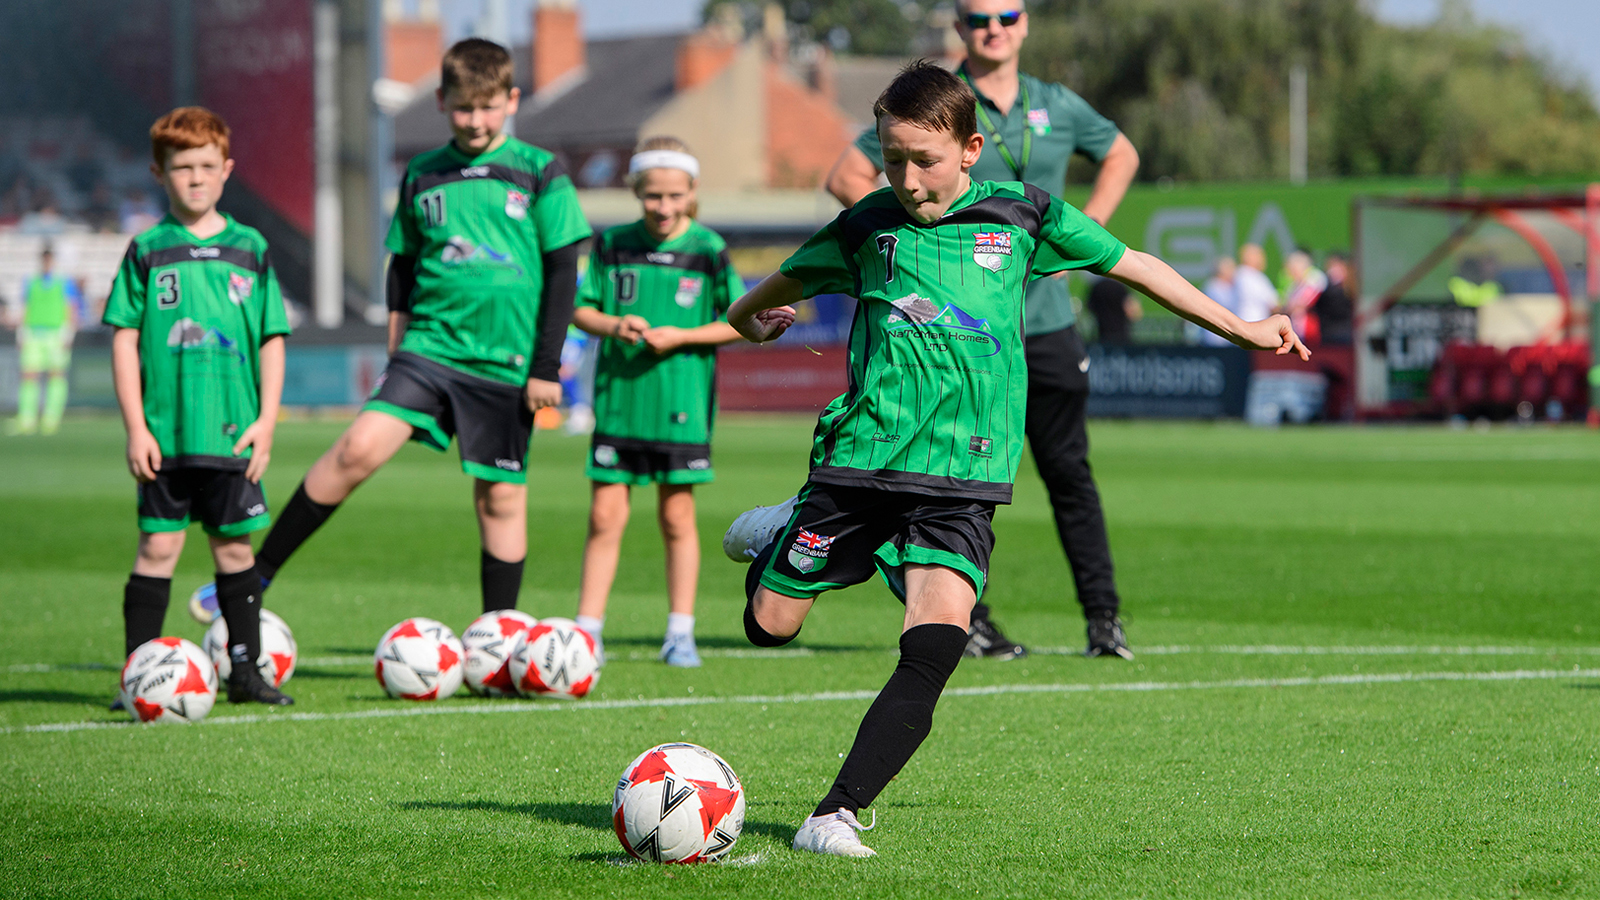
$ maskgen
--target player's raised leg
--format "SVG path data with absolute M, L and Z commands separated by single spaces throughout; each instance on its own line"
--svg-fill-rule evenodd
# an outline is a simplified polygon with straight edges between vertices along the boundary
M 668 624 L 660 656 L 662 661 L 677 667 L 698 667 L 701 663 L 694 636 L 694 613 L 700 562 L 700 551 L 692 484 L 661 484 L 659 490 L 658 519 L 665 547 L 666 572 L 669 606 Z
M 482 608 L 484 612 L 516 608 L 527 554 L 526 484 L 474 479 L 474 504 L 479 524 L 482 550 L 480 560 L 480 582 L 482 593 Z
M 595 481 L 593 487 L 587 537 L 585 541 L 578 613 L 576 619 L 577 625 L 594 639 L 598 658 L 603 659 L 602 629 L 609 597 L 619 561 L 621 540 L 630 516 L 630 485 Z
M 870 804 L 911 758 L 930 732 L 935 704 L 961 658 L 967 642 L 967 626 L 976 597 L 975 585 L 957 571 L 937 565 L 906 565 L 904 571 L 907 596 L 905 627 L 900 639 L 901 657 L 895 671 L 864 717 L 853 744 L 830 791 L 794 837 L 794 848 L 835 855 L 868 856 L 876 854 L 860 842 L 857 813 Z

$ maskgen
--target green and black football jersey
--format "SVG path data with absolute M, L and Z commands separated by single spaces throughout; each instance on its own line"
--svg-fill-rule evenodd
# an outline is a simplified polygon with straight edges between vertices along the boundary
M 684 235 L 658 244 L 640 221 L 606 230 L 594 244 L 589 269 L 576 301 L 611 315 L 640 315 L 653 326 L 698 327 L 724 319 L 727 308 L 743 293 L 743 284 L 730 262 L 723 238 L 695 221 Z M 605 437 L 655 442 L 709 444 L 715 410 L 715 346 L 687 346 L 661 357 L 644 344 L 632 345 L 610 338 L 601 343 L 595 377 L 595 433 Z
M 811 481 L 1009 503 L 1023 444 L 1027 379 L 1022 323 L 1024 294 L 1029 278 L 1080 267 L 1104 274 L 1121 259 L 1126 247 L 1085 215 L 1036 187 L 1016 182 L 974 182 L 939 221 L 924 225 L 911 218 L 887 187 L 869 195 L 807 241 L 779 270 L 802 283 L 805 297 L 837 291 L 859 298 L 848 347 L 848 391 L 830 403 L 819 418 L 811 460 Z
M 538 311 L 543 285 L 542 254 L 588 237 L 591 232 L 579 206 L 575 189 L 563 166 L 547 151 L 508 137 L 498 148 L 470 158 L 451 143 L 411 159 L 386 244 L 393 254 L 416 257 L 416 285 L 410 300 L 410 323 L 399 349 L 484 378 L 520 385 L 525 381 L 534 353 Z
M 243 470 L 246 460 L 232 456 L 233 444 L 260 413 L 259 347 L 270 337 L 290 333 L 280 287 L 268 258 L 266 241 L 257 231 L 226 216 L 227 226 L 218 235 L 199 240 L 170 215 L 132 240 L 119 270 L 102 318 L 108 326 L 138 329 L 145 420 L 169 465 Z

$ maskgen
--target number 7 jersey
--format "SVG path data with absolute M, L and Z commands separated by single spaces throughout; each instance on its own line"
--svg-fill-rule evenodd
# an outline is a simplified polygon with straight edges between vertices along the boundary
M 1082 213 L 1033 186 L 1015 182 L 974 182 L 939 221 L 926 225 L 911 219 L 889 188 L 872 193 L 816 234 L 779 268 L 784 275 L 801 281 L 805 297 L 834 292 L 858 297 L 848 348 L 848 391 L 831 402 L 819 418 L 811 458 L 812 482 L 1009 503 L 1025 430 L 1027 379 L 1022 322 L 1024 292 L 1029 279 L 1078 267 L 1105 274 L 1121 259 L 1126 247 Z

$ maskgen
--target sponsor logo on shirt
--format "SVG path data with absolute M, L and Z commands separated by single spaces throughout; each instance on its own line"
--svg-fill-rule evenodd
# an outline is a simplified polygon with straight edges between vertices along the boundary
M 618 461 L 618 454 L 615 448 L 609 445 L 595 445 L 593 452 L 593 461 L 598 466 L 609 468 L 616 465 Z
M 897 442 L 902 437 L 898 434 L 892 434 L 874 433 L 871 440 L 877 442 Z
M 463 178 L 475 178 L 487 176 L 490 172 L 489 166 L 485 165 L 476 165 L 460 169 L 460 173 Z
M 651 251 L 646 254 L 647 260 L 653 264 L 666 265 L 671 265 L 675 260 L 675 254 L 668 252 L 663 252 Z
M 989 330 L 987 319 L 976 318 L 952 302 L 940 307 L 928 299 L 914 294 L 888 301 L 892 309 L 884 320 L 890 337 L 916 341 L 922 349 L 933 352 L 952 353 L 968 357 L 987 357 L 999 353 L 1000 343 Z
M 525 219 L 530 202 L 529 195 L 518 190 L 508 190 L 505 208 L 505 212 L 507 216 L 519 221 Z
M 1009 267 L 1012 255 L 1011 233 L 1003 232 L 978 232 L 973 234 L 974 242 L 973 259 L 981 267 L 992 272 L 998 272 Z
M 969 441 L 969 453 L 978 457 L 988 458 L 992 456 L 992 440 L 984 437 L 972 436 Z
M 702 292 L 704 280 L 699 276 L 681 276 L 678 281 L 678 287 L 674 298 L 677 305 L 683 308 L 692 308 L 698 301 Z
M 216 247 L 191 247 L 189 251 L 192 258 L 197 259 L 211 259 L 220 257 L 220 248 Z
M 451 237 L 441 252 L 440 258 L 447 266 L 479 271 L 496 270 L 512 270 L 518 275 L 524 274 L 522 268 L 514 262 L 509 254 L 498 251 L 486 244 L 476 244 L 465 238 L 458 235 Z
M 240 305 L 252 296 L 255 282 L 255 277 L 251 275 L 243 275 L 233 272 L 229 272 L 228 297 L 234 305 Z
M 787 555 L 788 560 L 793 567 L 804 574 L 818 571 L 826 565 L 828 555 L 837 536 L 825 536 L 801 528 Z
M 230 355 L 242 364 L 245 358 L 238 346 L 237 342 L 229 338 L 217 329 L 204 326 L 189 318 L 183 318 L 176 322 L 169 331 L 166 343 L 172 353 L 212 353 Z
M 1028 109 L 1027 116 L 1028 125 L 1036 135 L 1042 136 L 1051 132 L 1051 126 L 1048 109 Z

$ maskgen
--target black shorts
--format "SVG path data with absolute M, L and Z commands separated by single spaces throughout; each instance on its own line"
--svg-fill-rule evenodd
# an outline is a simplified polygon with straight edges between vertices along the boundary
M 268 527 L 270 520 L 261 484 L 250 482 L 243 470 L 176 466 L 168 463 L 159 471 L 154 481 L 138 485 L 138 528 L 143 533 L 179 532 L 190 526 L 192 512 L 197 511 L 204 530 L 212 536 L 234 538 Z
M 907 564 L 939 565 L 960 573 L 972 583 L 977 595 L 982 596 L 994 540 L 992 524 L 996 503 L 965 498 L 948 498 L 808 482 L 800 493 L 796 511 L 778 538 L 760 579 L 761 585 L 786 596 L 809 598 L 828 590 L 865 582 L 878 570 L 896 595 L 905 600 L 902 567 Z
M 442 452 L 448 448 L 452 435 L 458 439 L 462 471 L 479 479 L 520 484 L 526 483 L 526 461 L 534 417 L 524 399 L 524 388 L 473 376 L 408 352 L 393 355 L 363 409 L 384 412 L 413 426 L 413 439 Z
M 715 477 L 711 466 L 709 444 L 687 444 L 626 439 L 597 434 L 593 438 L 586 473 L 587 477 L 597 482 L 642 485 L 653 483 L 670 484 L 696 484 L 710 482 Z

